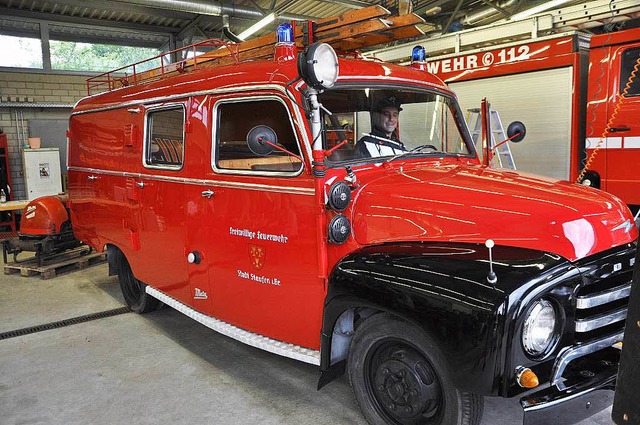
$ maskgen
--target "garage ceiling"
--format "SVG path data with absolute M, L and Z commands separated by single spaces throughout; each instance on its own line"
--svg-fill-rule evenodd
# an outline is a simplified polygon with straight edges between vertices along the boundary
M 50 40 L 75 41 L 108 44 L 120 44 L 145 47 L 165 48 L 171 43 L 175 42 L 187 44 L 207 38 L 222 38 L 225 23 L 232 33 L 238 34 L 272 11 L 277 15 L 276 23 L 296 19 L 313 19 L 326 17 L 375 4 L 381 4 L 388 8 L 398 7 L 399 3 L 412 3 L 413 11 L 425 19 L 426 24 L 421 27 L 428 34 L 434 35 L 489 24 L 547 1 L 543 0 L 413 0 L 392 0 L 388 1 L 364 0 L 242 0 L 233 2 L 198 0 L 117 0 L 105 1 L 71 0 L 0 0 L 0 34 L 27 37 L 40 37 L 41 28 L 47 28 Z M 566 1 L 562 7 L 590 2 L 586 1 Z M 275 23 L 261 32 L 272 31 Z

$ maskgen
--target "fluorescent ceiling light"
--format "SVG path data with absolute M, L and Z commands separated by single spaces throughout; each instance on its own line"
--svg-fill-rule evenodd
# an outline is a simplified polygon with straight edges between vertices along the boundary
M 271 13 L 266 16 L 243 32 L 238 35 L 240 39 L 244 40 L 255 33 L 274 21 L 275 19 L 275 13 Z
M 512 16 L 510 19 L 513 21 L 518 21 L 547 10 L 552 9 L 563 4 L 568 2 L 570 0 L 554 0 L 547 2 L 534 7 Z

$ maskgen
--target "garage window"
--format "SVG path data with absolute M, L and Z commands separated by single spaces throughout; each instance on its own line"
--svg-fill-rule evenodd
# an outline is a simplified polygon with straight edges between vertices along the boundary
M 181 105 L 173 108 L 156 110 L 150 111 L 147 115 L 147 134 L 145 154 L 145 165 L 154 168 L 181 169 L 184 161 L 184 109 Z
M 633 48 L 625 51 L 622 56 L 620 87 L 620 94 L 624 91 L 626 85 L 637 62 L 640 57 L 640 48 Z M 634 79 L 626 96 L 640 96 L 640 69 L 636 74 Z
M 217 122 L 213 163 L 215 169 L 220 171 L 233 170 L 241 172 L 265 174 L 270 173 L 280 173 L 297 174 L 302 168 L 301 154 L 288 111 L 282 102 L 273 98 L 260 100 L 244 99 L 224 102 L 219 104 L 217 108 Z M 260 137 L 259 146 L 250 144 L 252 138 Z

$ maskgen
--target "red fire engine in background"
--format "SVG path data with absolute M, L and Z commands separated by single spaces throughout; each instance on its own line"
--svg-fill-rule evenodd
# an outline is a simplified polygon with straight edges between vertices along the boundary
M 524 120 L 527 128 L 527 142 L 511 146 L 514 159 L 519 170 L 575 181 L 608 191 L 621 198 L 635 210 L 640 206 L 640 124 L 637 118 L 640 113 L 640 70 L 622 96 L 635 66 L 640 65 L 640 29 L 636 28 L 594 36 L 575 31 L 546 35 L 514 42 L 455 53 L 431 56 L 428 60 L 427 69 L 441 78 L 455 91 L 464 110 L 476 109 L 485 96 L 504 121 Z M 413 45 L 405 45 L 380 50 L 373 53 L 375 57 L 389 61 L 403 61 Z M 451 50 L 453 44 L 435 40 L 424 43 L 428 50 L 431 45 L 443 51 Z M 498 27 L 491 29 L 495 37 L 505 37 L 511 24 L 505 24 L 505 28 Z M 471 39 L 476 33 L 472 29 L 467 36 Z
M 585 173 L 581 180 L 614 194 L 632 206 L 640 207 L 640 122 L 638 118 L 640 114 L 640 28 L 630 30 L 600 35 L 591 38 L 589 61 L 589 83 L 587 99 L 586 134 L 587 161 L 585 165 Z
M 41 208 L 44 204 L 68 210 L 75 237 L 108 256 L 110 274 L 117 274 L 125 301 L 135 312 L 151 312 L 162 302 L 217 331 L 257 348 L 320 366 L 320 388 L 347 371 L 361 411 L 371 424 L 480 424 L 484 396 L 519 397 L 526 425 L 572 423 L 602 410 L 611 403 L 622 336 L 638 234 L 629 209 L 613 195 L 566 181 L 482 166 L 455 94 L 426 68 L 424 49 L 413 49 L 410 67 L 364 59 L 352 50 L 388 39 L 388 32 L 412 30 L 417 15 L 391 16 L 383 7 L 375 6 L 311 24 L 278 27 L 277 38 L 269 36 L 234 45 L 211 41 L 188 47 L 189 55 L 170 65 L 154 57 L 161 65 L 143 73 L 127 67 L 88 80 L 90 95 L 75 105 L 69 124 L 69 201 L 65 204 L 33 202 L 30 219 L 55 212 Z M 356 27 L 375 32 L 354 36 Z M 214 49 L 198 56 L 200 47 Z

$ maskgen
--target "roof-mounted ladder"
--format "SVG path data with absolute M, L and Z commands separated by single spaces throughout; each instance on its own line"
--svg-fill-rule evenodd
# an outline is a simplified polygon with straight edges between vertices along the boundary
M 108 91 L 130 85 L 145 83 L 206 67 L 229 65 L 247 60 L 268 59 L 273 57 L 276 37 L 276 32 L 239 43 L 227 43 L 221 40 L 209 40 L 156 56 L 147 60 L 98 75 L 87 80 L 88 93 L 103 91 Z M 389 9 L 376 5 L 316 21 L 307 21 L 294 24 L 294 38 L 296 47 L 302 48 L 314 42 L 322 42 L 330 44 L 338 53 L 357 53 L 358 49 L 374 46 L 402 39 L 423 36 L 424 32 L 415 25 L 425 23 L 422 18 L 412 12 L 399 15 L 392 15 Z M 170 57 L 179 57 L 178 62 L 168 63 Z M 200 51 L 205 48 L 209 50 L 205 54 Z

